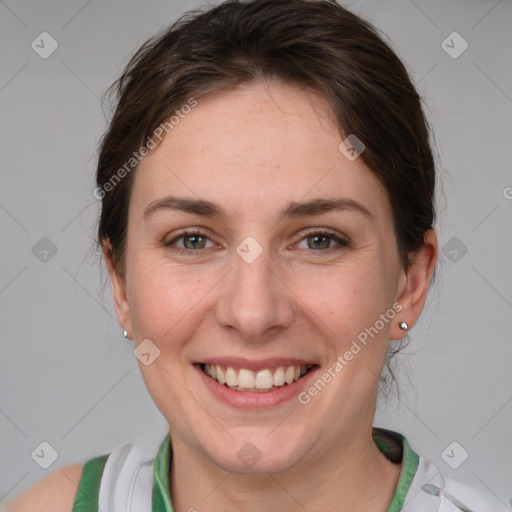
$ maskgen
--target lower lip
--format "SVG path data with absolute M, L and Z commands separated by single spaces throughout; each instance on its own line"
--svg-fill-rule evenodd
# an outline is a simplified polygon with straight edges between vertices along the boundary
M 246 392 L 233 390 L 226 386 L 219 383 L 205 374 L 198 363 L 194 365 L 205 385 L 215 398 L 234 407 L 241 409 L 248 409 L 267 408 L 279 405 L 297 396 L 306 385 L 312 375 L 316 373 L 318 367 L 311 369 L 305 376 L 291 384 L 286 384 L 273 391 L 263 392 Z

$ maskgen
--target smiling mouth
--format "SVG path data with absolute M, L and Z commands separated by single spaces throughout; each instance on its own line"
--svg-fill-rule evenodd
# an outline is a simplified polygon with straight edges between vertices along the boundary
M 213 380 L 233 390 L 237 391 L 258 393 L 271 392 L 294 383 L 302 378 L 312 370 L 316 365 L 311 364 L 296 366 L 282 366 L 274 368 L 267 368 L 256 371 L 242 368 L 238 369 L 229 366 L 212 364 L 201 364 L 200 366 L 203 372 Z

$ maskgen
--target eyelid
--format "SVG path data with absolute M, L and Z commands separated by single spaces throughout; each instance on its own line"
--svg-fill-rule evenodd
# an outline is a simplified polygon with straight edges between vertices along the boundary
M 190 228 L 184 228 L 173 235 L 171 239 L 167 241 L 163 240 L 164 247 L 169 247 L 173 245 L 176 241 L 184 237 L 198 235 L 206 238 L 215 244 L 210 232 L 204 228 L 194 227 Z M 190 249 L 182 248 L 178 247 L 174 249 L 178 252 L 201 252 Z
M 331 235 L 335 238 L 338 238 L 344 241 L 349 242 L 349 237 L 335 230 L 330 228 L 318 227 L 312 227 L 306 228 L 297 235 L 301 235 L 301 239 L 306 236 L 310 235 L 319 234 Z

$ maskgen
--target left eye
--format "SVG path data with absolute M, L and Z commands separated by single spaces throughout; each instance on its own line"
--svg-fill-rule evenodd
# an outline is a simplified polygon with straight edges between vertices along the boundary
M 338 248 L 342 247 L 346 247 L 349 245 L 347 241 L 342 238 L 338 236 L 333 232 L 323 230 L 325 231 L 315 231 L 307 233 L 300 241 L 306 241 L 307 245 L 306 250 L 312 250 L 318 252 L 316 249 L 334 249 L 331 246 L 331 241 L 335 241 L 338 246 Z

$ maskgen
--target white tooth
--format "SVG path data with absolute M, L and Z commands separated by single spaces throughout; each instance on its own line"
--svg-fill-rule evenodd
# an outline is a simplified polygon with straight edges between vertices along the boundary
M 225 375 L 222 369 L 219 365 L 216 365 L 216 368 L 217 380 L 220 384 L 224 384 L 225 382 Z
M 232 386 L 236 387 L 238 384 L 238 378 L 237 373 L 233 368 L 228 366 L 226 370 L 225 378 L 227 386 Z
M 294 379 L 295 381 L 299 379 L 301 370 L 300 366 L 297 366 L 295 369 Z
M 207 365 L 210 366 L 210 374 L 212 378 L 216 380 L 217 378 L 216 366 L 214 365 Z
M 285 381 L 285 375 L 283 367 L 280 367 L 275 371 L 273 380 L 274 386 L 280 386 L 284 385 Z
M 238 378 L 238 386 L 241 388 L 254 388 L 255 381 L 254 377 L 254 373 L 251 371 L 246 369 L 242 369 L 239 371 Z
M 291 384 L 293 381 L 295 373 L 295 367 L 293 366 L 289 366 L 286 371 L 285 375 L 285 379 L 286 383 Z
M 255 383 L 255 387 L 258 389 L 268 389 L 272 388 L 273 384 L 273 377 L 271 372 L 268 368 L 257 372 Z
M 211 376 L 210 371 L 210 365 L 206 364 L 205 363 L 204 369 L 204 373 L 208 375 L 209 376 Z

